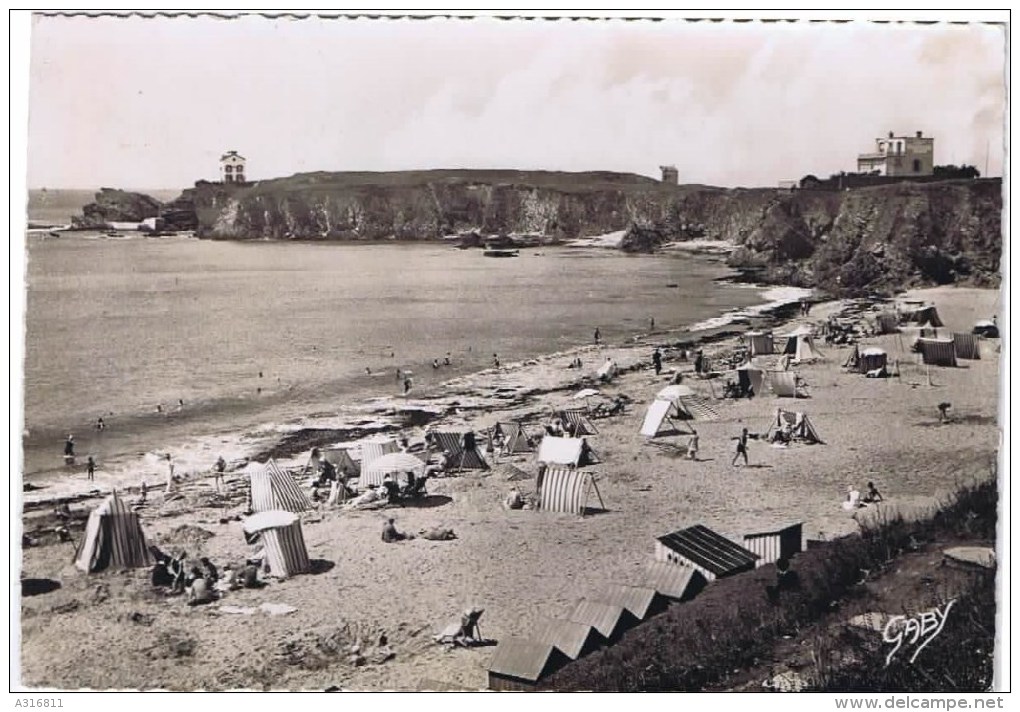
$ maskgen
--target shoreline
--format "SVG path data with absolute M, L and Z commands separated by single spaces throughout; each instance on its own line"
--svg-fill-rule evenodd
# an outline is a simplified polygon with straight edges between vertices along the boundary
M 485 368 L 468 372 L 418 390 L 407 397 L 393 394 L 362 397 L 332 413 L 309 414 L 293 422 L 263 422 L 242 433 L 232 429 L 226 434 L 238 441 L 250 440 L 243 452 L 232 453 L 226 458 L 232 470 L 240 470 L 249 462 L 274 457 L 284 466 L 295 466 L 290 460 L 313 447 L 358 446 L 361 440 L 387 433 L 397 436 L 420 437 L 425 425 L 443 426 L 446 419 L 463 422 L 462 413 L 472 413 L 472 421 L 519 408 L 546 396 L 591 385 L 604 356 L 613 355 L 623 375 L 649 363 L 650 349 L 711 346 L 742 332 L 752 323 L 756 328 L 773 328 L 792 316 L 799 301 L 809 296 L 811 290 L 749 284 L 745 287 L 762 289 L 763 303 L 735 309 L 679 329 L 638 332 L 622 342 L 577 345 L 521 361 L 504 364 L 499 370 Z M 59 466 L 21 481 L 37 487 L 22 491 L 22 505 L 25 512 L 70 502 L 82 502 L 108 495 L 113 490 L 136 493 L 142 480 L 153 490 L 163 486 L 155 451 L 111 471 L 97 470 L 98 485 L 86 486 L 83 473 L 84 454 L 73 471 L 62 475 Z M 208 465 L 200 469 L 187 466 L 187 460 L 177 462 L 177 472 L 192 481 L 209 475 Z M 579 371 L 560 367 L 555 363 L 581 357 L 586 367 Z M 423 425 L 407 425 L 408 414 L 427 413 Z M 202 440 L 217 440 L 216 434 L 192 440 L 196 448 L 207 449 Z M 350 432 L 362 432 L 362 437 L 346 438 Z M 495 381 L 502 393 L 492 392 Z M 593 352 L 599 355 L 598 361 L 590 361 Z M 319 433 L 309 437 L 302 434 L 311 432 Z M 537 380 L 540 385 L 524 385 Z

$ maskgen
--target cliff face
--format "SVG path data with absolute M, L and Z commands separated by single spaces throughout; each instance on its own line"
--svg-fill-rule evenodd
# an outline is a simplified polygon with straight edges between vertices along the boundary
M 542 235 L 549 239 L 573 238 L 626 230 L 623 250 L 651 251 L 664 242 L 700 238 L 732 242 L 736 248 L 728 260 L 732 266 L 752 270 L 756 280 L 822 287 L 836 293 L 896 289 L 917 284 L 960 282 L 997 285 L 1001 247 L 1001 180 L 965 180 L 921 184 L 905 183 L 844 191 L 753 189 L 724 189 L 702 186 L 673 186 L 630 174 L 491 171 L 431 171 L 390 173 L 314 173 L 244 185 L 198 183 L 173 204 L 184 214 L 191 209 L 200 237 L 218 239 L 383 240 L 428 240 L 461 233 Z

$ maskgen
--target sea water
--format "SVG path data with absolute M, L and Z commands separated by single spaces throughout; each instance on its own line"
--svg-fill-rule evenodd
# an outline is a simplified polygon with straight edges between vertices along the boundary
M 552 247 L 522 250 L 517 258 L 496 259 L 437 243 L 365 244 L 206 241 L 187 237 L 108 239 L 94 234 L 64 233 L 58 238 L 29 236 L 24 377 L 24 474 L 26 479 L 82 475 L 64 470 L 61 456 L 66 435 L 75 434 L 79 464 L 91 453 L 104 465 L 154 462 L 153 453 L 188 448 L 211 463 L 223 448 L 237 450 L 244 435 L 279 423 L 292 427 L 357 401 L 402 392 L 396 369 L 411 371 L 415 393 L 491 365 L 495 354 L 504 365 L 590 342 L 597 327 L 604 342 L 623 342 L 655 325 L 657 331 L 681 329 L 763 301 L 762 290 L 716 281 L 729 272 L 718 258 L 681 254 L 629 256 L 613 250 Z M 107 428 L 94 427 L 101 416 Z

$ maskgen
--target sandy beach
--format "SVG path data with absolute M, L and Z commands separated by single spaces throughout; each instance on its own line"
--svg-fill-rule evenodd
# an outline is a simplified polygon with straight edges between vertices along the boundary
M 655 333 L 634 344 L 582 348 L 587 365 L 613 357 L 626 372 L 599 391 L 608 399 L 622 393 L 634 400 L 623 415 L 596 421 L 599 432 L 588 440 L 603 462 L 591 468 L 608 511 L 586 517 L 503 509 L 502 500 L 510 486 L 499 465 L 509 462 L 535 474 L 534 457 L 498 458 L 493 470 L 429 480 L 429 506 L 358 512 L 329 508 L 301 515 L 306 545 L 320 572 L 228 594 L 216 604 L 194 607 L 152 590 L 147 569 L 86 575 L 72 566 L 73 544 L 46 537 L 23 551 L 22 576 L 60 581 L 57 591 L 22 599 L 21 676 L 25 685 L 66 689 L 324 689 L 334 686 L 354 690 L 417 689 L 425 679 L 475 689 L 484 688 L 493 648 L 451 649 L 435 644 L 431 636 L 470 604 L 486 609 L 480 627 L 486 638 L 525 637 L 541 617 L 557 616 L 607 583 L 639 583 L 656 536 L 700 523 L 734 538 L 782 522 L 801 521 L 807 538 L 828 539 L 858 530 L 856 522 L 839 506 L 848 485 L 877 484 L 891 509 L 929 507 L 963 482 L 988 475 L 998 447 L 999 340 L 981 341 L 981 361 L 961 361 L 958 368 L 925 368 L 909 350 L 907 334 L 866 337 L 860 343 L 880 346 L 899 362 L 900 378 L 868 379 L 841 368 L 851 347 L 819 345 L 826 359 L 795 368 L 808 385 L 809 399 L 778 399 L 770 393 L 750 400 L 712 400 L 719 421 L 698 423 L 701 459 L 693 463 L 647 443 L 638 431 L 648 404 L 677 368 L 685 373 L 684 383 L 710 399 L 721 392 L 721 382 L 694 379 L 691 363 L 679 360 L 675 349 L 664 349 L 664 373 L 656 377 L 649 364 Z M 446 385 L 458 393 L 456 410 L 440 396 L 418 403 L 450 414 L 430 424 L 438 430 L 487 429 L 497 421 L 543 422 L 554 409 L 579 406 L 572 396 L 580 384 L 562 355 L 466 378 L 488 385 L 467 399 L 465 383 Z M 242 473 L 227 475 L 235 495 L 223 501 L 212 496 L 212 478 L 187 482 L 184 499 L 161 507 L 158 491 L 140 514 L 148 540 L 166 550 L 186 549 L 190 557 L 208 556 L 218 565 L 244 558 L 248 550 L 236 517 L 245 509 Z M 732 467 L 733 439 L 744 428 L 764 434 L 777 407 L 807 412 L 825 445 L 778 448 L 752 439 L 749 467 Z M 936 304 L 948 332 L 969 332 L 974 322 L 999 312 L 999 291 L 941 286 L 904 295 Z M 442 525 L 457 532 L 453 541 L 412 540 L 388 545 L 379 539 L 382 522 L 390 515 L 406 533 Z M 225 613 L 220 606 L 257 607 L 264 603 L 282 603 L 297 609 L 285 615 Z M 830 301 L 775 332 L 803 323 L 820 323 L 845 305 Z M 383 662 L 373 662 L 374 643 L 385 633 L 395 656 Z M 709 359 L 738 346 L 734 336 L 705 347 Z M 349 664 L 345 650 L 358 641 L 367 659 L 364 665 Z M 953 423 L 939 424 L 937 405 L 950 401 Z M 302 465 L 308 449 L 280 460 L 284 466 Z M 83 514 L 99 502 L 94 499 L 71 505 Z M 26 513 L 26 531 L 32 532 L 39 511 Z M 535 489 L 532 479 L 516 483 L 526 493 Z

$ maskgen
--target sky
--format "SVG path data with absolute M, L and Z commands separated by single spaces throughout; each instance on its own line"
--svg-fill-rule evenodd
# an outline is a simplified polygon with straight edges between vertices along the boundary
M 936 164 L 974 164 L 985 175 L 1002 175 L 1005 95 L 1005 34 L 1001 25 L 682 22 L 444 20 L 241 19 L 36 17 L 32 18 L 29 77 L 27 169 L 30 188 L 180 188 L 218 176 L 218 157 L 228 149 L 246 156 L 250 181 L 313 171 L 485 168 L 622 171 L 658 177 L 660 164 L 676 164 L 681 182 L 731 186 L 771 186 L 782 180 L 856 170 L 856 154 L 874 150 L 874 139 L 887 133 L 934 136 Z

